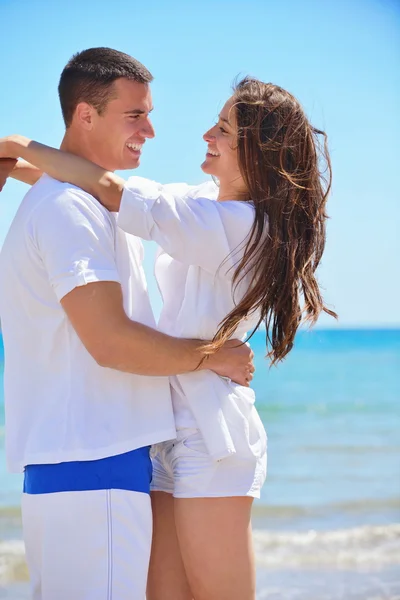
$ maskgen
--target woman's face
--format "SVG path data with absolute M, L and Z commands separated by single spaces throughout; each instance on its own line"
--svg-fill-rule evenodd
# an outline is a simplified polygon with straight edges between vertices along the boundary
M 239 168 L 237 146 L 237 129 L 235 115 L 235 110 L 233 107 L 233 98 L 230 98 L 225 104 L 220 113 L 218 122 L 204 134 L 203 138 L 208 144 L 207 152 L 205 160 L 201 166 L 203 171 L 218 178 L 221 186 L 228 184 L 242 191 L 244 184 Z

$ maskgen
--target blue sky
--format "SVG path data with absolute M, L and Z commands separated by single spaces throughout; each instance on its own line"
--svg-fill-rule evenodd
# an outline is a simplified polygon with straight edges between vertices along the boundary
M 328 242 L 319 276 L 328 303 L 340 314 L 340 326 L 373 326 L 400 325 L 399 307 L 400 287 L 398 270 L 400 210 L 397 145 L 400 132 L 398 109 L 400 105 L 400 6 L 396 0 L 312 0 L 278 2 L 270 0 L 188 2 L 181 0 L 143 2 L 90 0 L 61 3 L 44 0 L 0 0 L 0 59 L 1 63 L 0 134 L 20 133 L 52 145 L 58 145 L 63 135 L 63 126 L 57 98 L 58 79 L 63 66 L 74 52 L 93 46 L 110 46 L 129 53 L 144 63 L 154 73 L 153 96 L 155 108 L 153 121 L 157 135 L 146 147 L 138 174 L 164 182 L 178 181 L 199 182 L 204 178 L 199 167 L 206 150 L 201 134 L 210 126 L 230 92 L 230 85 L 237 75 L 250 74 L 285 87 L 299 98 L 315 125 L 326 130 L 329 136 L 334 173 L 333 192 L 329 202 Z M 26 186 L 12 181 L 0 196 L 0 245 L 3 240 Z M 158 312 L 160 303 L 152 278 L 153 246 L 146 243 L 146 267 L 152 299 Z M 331 325 L 329 319 L 321 319 L 321 325 Z

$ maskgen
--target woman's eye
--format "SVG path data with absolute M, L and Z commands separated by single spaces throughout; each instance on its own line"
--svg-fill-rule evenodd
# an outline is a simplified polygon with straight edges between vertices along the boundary
M 223 127 L 219 127 L 219 129 L 221 132 L 222 133 L 227 133 L 227 132 Z

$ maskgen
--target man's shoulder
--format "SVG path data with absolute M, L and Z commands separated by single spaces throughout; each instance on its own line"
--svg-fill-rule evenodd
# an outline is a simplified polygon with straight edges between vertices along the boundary
M 32 211 L 32 217 L 35 213 L 39 215 L 45 212 L 54 216 L 58 215 L 62 216 L 67 211 L 72 211 L 85 213 L 88 218 L 92 217 L 97 220 L 111 222 L 110 214 L 92 195 L 82 189 L 67 182 L 60 182 L 44 174 L 38 181 L 28 192 L 24 198 L 23 203 L 30 207 Z
M 82 189 L 67 182 L 62 182 L 45 175 L 43 175 L 30 189 L 25 196 L 25 198 L 34 198 L 40 201 L 40 200 L 61 198 L 67 200 L 69 197 L 73 199 L 77 197 L 90 202 L 95 202 L 98 204 L 94 197 Z

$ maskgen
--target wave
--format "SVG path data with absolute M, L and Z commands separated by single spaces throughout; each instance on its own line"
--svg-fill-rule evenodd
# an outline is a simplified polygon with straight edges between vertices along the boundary
M 8 583 L 26 581 L 28 580 L 28 570 L 25 562 L 24 545 L 21 540 L 9 540 L 7 541 L 0 541 L 0 586 L 4 585 Z
M 400 566 L 400 523 L 381 526 L 364 526 L 356 528 L 331 531 L 320 531 L 310 530 L 306 532 L 273 532 L 262 530 L 254 530 L 254 543 L 257 563 L 261 566 L 272 568 L 318 568 L 322 567 L 344 569 L 355 569 L 378 570 L 384 567 L 395 566 Z
M 366 526 L 355 528 L 330 531 L 284 532 L 274 532 L 256 529 L 254 533 L 254 543 L 257 566 L 270 569 L 304 569 L 327 568 L 331 569 L 377 571 L 386 567 L 400 566 L 400 523 L 382 526 Z M 24 546 L 21 540 L 0 541 L 0 586 L 8 583 L 27 580 L 28 576 L 24 555 Z

